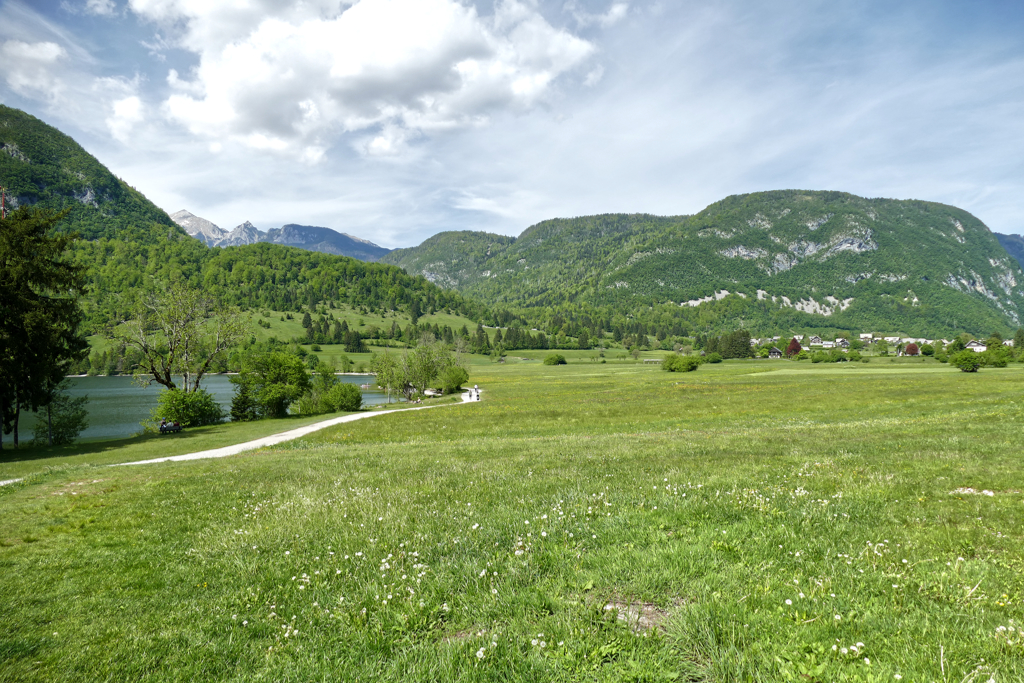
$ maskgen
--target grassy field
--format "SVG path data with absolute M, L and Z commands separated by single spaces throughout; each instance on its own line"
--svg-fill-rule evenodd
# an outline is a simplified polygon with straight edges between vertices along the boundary
M 109 469 L 83 466 L 56 469 L 0 491 L 0 561 L 5 579 L 0 611 L 0 680 L 509 681 L 1024 681 L 1024 570 L 1022 440 L 1024 370 L 1020 366 L 968 375 L 937 364 L 877 363 L 836 366 L 771 362 L 728 362 L 677 375 L 639 364 L 587 362 L 551 367 L 532 362 L 473 366 L 471 380 L 485 389 L 484 401 L 345 424 L 272 449 L 220 460 Z

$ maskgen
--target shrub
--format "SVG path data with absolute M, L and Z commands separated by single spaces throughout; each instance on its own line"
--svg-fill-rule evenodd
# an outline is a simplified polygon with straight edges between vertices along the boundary
M 563 365 L 567 364 L 566 358 L 561 354 L 550 354 L 543 360 L 543 364 L 552 366 L 557 365 Z
M 982 359 L 978 353 L 968 350 L 963 350 L 949 357 L 949 363 L 960 369 L 963 372 L 977 372 L 982 364 Z
M 322 400 L 329 407 L 331 412 L 338 411 L 354 412 L 359 410 L 362 404 L 363 397 L 359 387 L 353 384 L 343 382 L 339 382 L 330 389 L 324 396 Z
M 467 371 L 463 368 L 457 365 L 451 365 L 440 372 L 439 379 L 442 389 L 445 394 L 455 393 L 461 389 L 463 383 L 468 382 L 469 378 Z
M 710 363 L 721 363 L 723 359 L 721 355 L 716 352 L 712 352 L 705 357 L 705 362 Z
M 669 372 L 687 372 L 696 370 L 700 363 L 698 358 L 676 354 L 672 354 L 665 358 L 662 364 L 662 369 Z
M 851 362 L 857 362 L 862 360 L 861 354 L 856 350 L 851 350 L 847 355 L 847 359 Z
M 944 351 L 940 351 L 935 353 L 934 358 L 941 363 L 948 363 L 948 355 Z
M 809 357 L 809 353 L 805 350 L 801 350 L 796 354 L 795 359 L 799 361 L 807 359 Z
M 818 363 L 825 362 L 829 361 L 829 356 L 823 351 L 815 351 L 811 356 L 811 363 Z
M 1002 350 L 1002 346 L 989 350 L 977 355 L 981 355 L 981 362 L 983 367 L 1003 368 L 1007 367 L 1008 361 L 1008 354 Z
M 930 344 L 925 344 L 920 347 L 920 353 L 925 356 L 934 356 L 935 352 L 934 347 Z
M 158 397 L 158 406 L 153 409 L 152 415 L 155 420 L 166 419 L 172 422 L 177 422 L 184 427 L 194 427 L 215 424 L 223 418 L 224 414 L 220 406 L 209 392 L 203 389 L 187 392 L 180 390 L 163 390 Z

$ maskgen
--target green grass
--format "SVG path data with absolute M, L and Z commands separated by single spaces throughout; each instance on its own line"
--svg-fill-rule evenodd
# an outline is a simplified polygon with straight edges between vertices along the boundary
M 179 433 L 167 434 L 144 434 L 121 439 L 82 442 L 65 446 L 25 446 L 13 450 L 8 442 L 0 456 L 0 480 L 36 474 L 51 468 L 70 468 L 136 461 L 177 455 L 218 448 L 268 436 L 345 414 L 345 413 L 310 416 L 295 416 L 279 419 L 240 423 L 227 423 L 204 427 L 186 429 Z
M 537 681 L 894 681 L 1024 680 L 1024 647 L 1018 629 L 1024 619 L 1023 475 L 1020 468 L 1023 373 L 1019 366 L 967 375 L 948 368 L 894 364 L 883 373 L 872 363 L 845 367 L 777 362 L 729 362 L 678 375 L 635 363 L 571 363 L 557 368 L 531 363 L 477 365 L 470 378 L 486 390 L 482 402 L 351 422 L 272 449 L 225 459 L 124 468 L 54 471 L 0 492 L 0 561 L 5 578 L 0 635 L 0 680 Z M 634 631 L 605 606 L 641 610 L 659 625 Z

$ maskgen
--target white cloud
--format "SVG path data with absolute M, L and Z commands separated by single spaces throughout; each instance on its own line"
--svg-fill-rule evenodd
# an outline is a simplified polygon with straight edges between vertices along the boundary
M 113 137 L 123 143 L 129 142 L 129 137 L 133 127 L 144 120 L 142 102 L 138 96 L 133 95 L 112 102 L 112 114 L 105 121 Z
M 85 7 L 85 12 L 98 15 L 112 15 L 116 12 L 117 6 L 113 0 L 87 0 Z
M 15 40 L 7 40 L 0 47 L 0 54 L 3 58 L 3 73 L 8 85 L 18 94 L 28 97 L 41 97 L 52 101 L 57 99 L 65 86 L 54 67 L 68 55 L 59 44 L 47 41 L 31 43 Z
M 197 0 L 130 0 L 136 13 L 169 26 L 182 21 L 188 28 L 177 38 L 181 46 L 198 54 L 200 63 L 187 78 L 172 70 L 167 81 L 176 91 L 165 101 L 165 114 L 197 135 L 232 139 L 261 148 L 288 150 L 308 157 L 338 133 L 374 132 L 370 142 L 359 147 L 368 155 L 397 155 L 419 134 L 481 125 L 496 111 L 529 109 L 549 96 L 555 80 L 586 62 L 595 50 L 592 44 L 548 23 L 532 5 L 516 0 L 498 0 L 493 16 L 481 16 L 475 8 L 454 0 L 361 0 L 333 13 L 313 2 L 288 3 L 257 0 L 229 7 Z
M 571 13 L 578 23 L 582 26 L 594 25 L 595 24 L 606 28 L 618 23 L 628 15 L 629 9 L 629 4 L 625 2 L 614 2 L 604 14 L 593 14 L 579 8 L 579 3 L 575 0 L 571 0 L 565 4 L 565 10 Z

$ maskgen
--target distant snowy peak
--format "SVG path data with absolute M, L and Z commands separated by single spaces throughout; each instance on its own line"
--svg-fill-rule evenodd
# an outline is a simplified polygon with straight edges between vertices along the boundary
M 209 246 L 213 246 L 229 233 L 210 221 L 195 215 L 186 210 L 180 210 L 170 216 L 172 220 L 184 229 L 190 235 L 204 242 Z
M 300 248 L 305 250 L 346 256 L 372 263 L 391 251 L 367 240 L 323 227 L 290 224 L 263 232 L 247 221 L 228 232 L 209 221 L 183 210 L 171 215 L 172 219 L 190 235 L 212 247 L 232 247 L 267 242 Z

